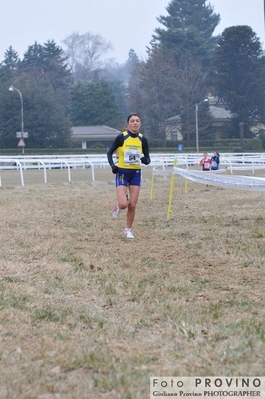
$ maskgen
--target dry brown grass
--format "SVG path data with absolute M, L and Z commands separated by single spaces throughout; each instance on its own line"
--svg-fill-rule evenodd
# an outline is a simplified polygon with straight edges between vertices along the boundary
M 48 186 L 44 186 L 42 172 L 27 171 L 24 188 L 20 187 L 18 172 L 6 172 L 2 174 L 3 185 L 0 198 L 1 216 L 0 367 L 1 376 L 0 399 L 144 399 L 149 397 L 149 376 L 166 376 L 211 375 L 216 376 L 265 375 L 264 267 L 265 253 L 264 206 L 265 198 L 263 193 L 216 188 L 190 183 L 188 195 L 183 194 L 184 180 L 177 176 L 171 220 L 166 220 L 170 183 L 170 179 L 155 177 L 154 200 L 150 200 L 151 169 L 146 168 L 133 231 L 135 240 L 125 240 L 122 235 L 125 221 L 124 212 L 116 222 L 111 219 L 111 210 L 115 202 L 114 178 L 108 169 L 96 170 L 96 182 L 91 183 L 91 171 L 73 171 L 73 184 L 67 184 L 67 171 L 49 171 Z

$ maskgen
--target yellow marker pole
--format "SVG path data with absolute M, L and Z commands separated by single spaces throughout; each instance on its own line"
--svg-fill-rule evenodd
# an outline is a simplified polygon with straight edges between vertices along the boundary
M 154 181 L 154 174 L 152 170 L 151 186 L 150 195 L 150 199 L 151 201 L 153 197 L 153 193 Z M 154 167 L 153 170 L 155 169 Z
M 188 179 L 185 179 L 184 192 L 184 194 L 187 194 L 188 190 Z
M 184 194 L 187 194 L 188 190 L 188 179 L 185 179 L 184 190 Z M 187 168 L 188 169 L 189 169 L 188 165 Z
M 173 195 L 175 179 L 174 167 L 176 166 L 178 160 L 174 159 L 173 170 L 171 179 L 171 183 L 169 199 L 168 210 L 167 215 L 167 219 L 169 219 L 172 212 L 172 207 Z

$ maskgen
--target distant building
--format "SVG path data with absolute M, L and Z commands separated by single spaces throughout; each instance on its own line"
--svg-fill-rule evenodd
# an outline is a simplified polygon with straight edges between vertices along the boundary
M 221 106 L 216 106 L 210 105 L 209 110 L 212 117 L 212 124 L 213 138 L 217 139 L 221 137 L 224 130 L 230 122 L 232 117 L 232 113 L 228 110 Z M 166 139 L 171 140 L 182 141 L 183 137 L 181 133 L 181 119 L 179 115 L 177 115 L 170 118 L 166 119 L 165 124 Z
M 96 143 L 99 142 L 106 146 L 110 146 L 110 145 L 116 137 L 117 135 L 121 133 L 120 131 L 110 127 L 102 125 L 104 126 L 82 126 L 72 127 L 72 132 L 71 139 L 74 146 L 81 144 L 82 149 L 86 149 L 87 145 L 91 146 Z
M 183 137 L 181 133 L 181 119 L 179 115 L 176 115 L 165 120 L 165 126 L 166 140 L 171 140 L 182 141 L 183 139 Z
M 211 116 L 212 116 L 212 127 L 213 135 L 215 139 L 219 139 L 222 135 L 222 134 L 230 122 L 232 117 L 232 113 L 228 110 L 227 110 L 223 107 L 214 106 L 210 106 L 209 108 Z

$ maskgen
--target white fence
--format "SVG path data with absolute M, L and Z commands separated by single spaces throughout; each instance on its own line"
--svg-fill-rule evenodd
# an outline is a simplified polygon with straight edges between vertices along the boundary
M 53 169 L 67 169 L 68 182 L 72 182 L 71 169 L 83 169 L 90 168 L 92 181 L 95 181 L 95 169 L 109 167 L 106 154 L 98 154 L 96 155 L 88 154 L 86 155 L 66 155 L 60 156 L 56 155 L 46 156 L 22 155 L 14 157 L 0 156 L 0 170 L 17 170 L 20 175 L 21 186 L 24 186 L 24 171 L 30 169 L 43 170 L 43 175 L 44 183 L 47 184 L 47 171 Z M 252 170 L 253 174 L 256 169 L 265 169 L 265 153 L 227 153 L 225 154 L 220 154 L 220 168 L 224 167 L 232 173 L 236 170 Z M 176 158 L 178 168 L 180 166 L 188 167 L 198 166 L 200 160 L 203 156 L 203 153 L 184 153 L 170 154 L 150 153 L 151 161 L 150 167 L 160 167 L 164 169 L 168 167 L 172 167 Z M 2 179 L 0 174 L 0 187 L 2 184 Z
M 31 169 L 39 170 L 43 170 L 44 183 L 47 183 L 47 170 L 56 169 L 67 169 L 68 177 L 68 182 L 72 182 L 71 173 L 71 169 L 75 169 L 82 168 L 82 169 L 91 168 L 91 177 L 93 182 L 95 179 L 95 167 L 99 167 L 102 168 L 107 166 L 108 164 L 105 156 L 95 156 L 91 157 L 77 156 L 73 157 L 67 155 L 62 157 L 54 156 L 23 156 L 8 158 L 10 157 L 0 157 L 0 170 L 18 170 L 20 174 L 21 185 L 24 186 L 24 171 Z

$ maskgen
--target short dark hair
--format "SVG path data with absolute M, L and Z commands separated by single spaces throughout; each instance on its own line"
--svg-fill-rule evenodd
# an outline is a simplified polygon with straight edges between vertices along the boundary
M 140 116 L 136 113 L 131 113 L 127 118 L 127 124 L 132 116 L 136 116 L 141 120 Z

